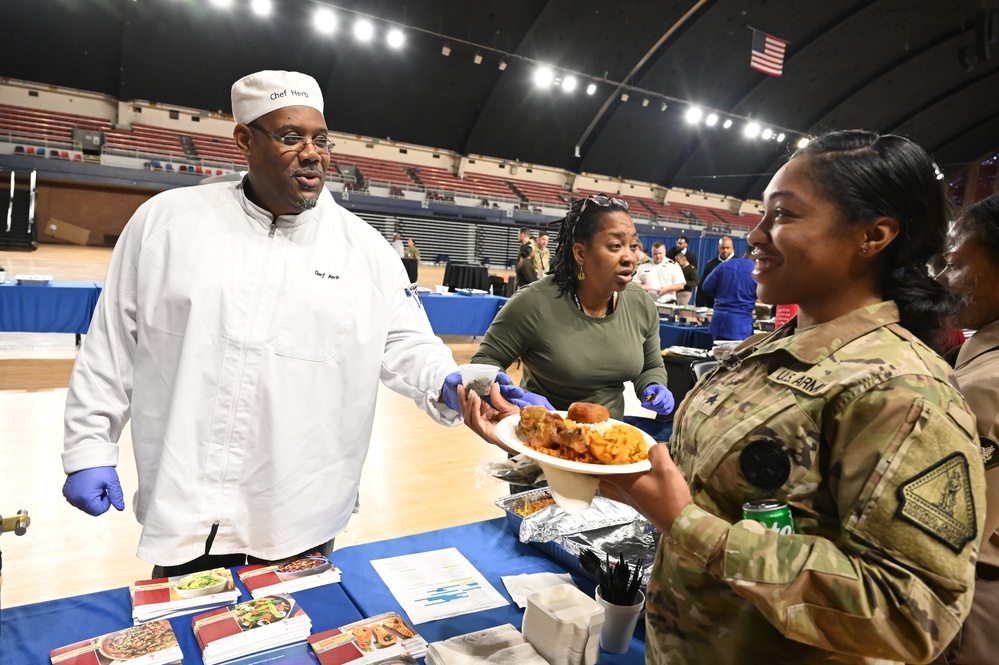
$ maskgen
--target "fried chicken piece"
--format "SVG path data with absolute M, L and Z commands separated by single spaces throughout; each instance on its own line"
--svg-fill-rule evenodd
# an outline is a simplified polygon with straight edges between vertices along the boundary
M 572 429 L 564 429 L 557 432 L 555 439 L 557 444 L 568 447 L 578 453 L 585 454 L 591 447 L 591 442 L 593 431 L 589 428 L 581 427 L 577 427 Z
M 539 449 L 552 447 L 558 445 L 557 440 L 558 431 L 566 429 L 565 422 L 559 414 L 550 412 L 542 406 L 528 406 L 521 409 L 521 417 L 516 429 L 517 434 L 525 438 L 528 446 Z

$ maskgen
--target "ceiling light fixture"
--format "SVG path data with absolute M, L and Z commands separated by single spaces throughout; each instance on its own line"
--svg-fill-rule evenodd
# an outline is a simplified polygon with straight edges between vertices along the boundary
M 728 129 L 732 126 L 733 122 L 732 119 L 728 118 L 723 122 L 723 125 L 722 125 L 724 129 Z
M 535 70 L 533 79 L 536 86 L 539 87 L 546 87 L 552 85 L 555 77 L 552 69 L 546 66 L 542 66 Z
M 590 83 L 587 87 L 586 90 L 586 94 L 589 95 L 593 95 L 596 91 L 597 87 L 594 83 Z
M 313 23 L 316 30 L 321 34 L 330 35 L 334 33 L 337 25 L 336 15 L 329 8 L 321 7 L 316 10 L 313 17 Z
M 561 85 L 562 89 L 566 92 L 571 92 L 577 88 L 578 82 L 577 78 L 571 75 L 566 77 L 562 80 Z
M 483 59 L 481 54 L 477 53 L 473 56 L 473 60 L 474 64 L 479 65 L 481 64 Z
M 667 110 L 668 106 L 666 102 L 661 102 L 660 110 L 664 112 L 665 111 Z
M 365 19 L 359 19 L 354 26 L 354 34 L 357 39 L 362 42 L 368 42 L 374 37 L 374 27 L 372 23 Z
M 252 10 L 256 15 L 264 17 L 269 16 L 272 10 L 271 0 L 252 0 L 251 5 Z
M 703 112 L 701 108 L 696 106 L 692 106 L 688 108 L 685 117 L 686 121 L 691 124 L 695 124 L 699 122 L 703 115 Z
M 760 134 L 761 128 L 759 124 L 755 122 L 748 122 L 744 128 L 744 135 L 749 138 L 755 138 Z
M 761 137 L 765 140 L 769 140 L 773 135 L 773 131 L 769 128 L 767 128 L 762 131 Z
M 446 57 L 451 55 L 451 49 L 449 45 L 450 44 L 445 44 L 442 48 L 441 50 L 441 54 Z
M 648 98 L 644 98 L 642 102 L 642 106 L 646 108 L 649 104 L 649 100 Z
M 810 140 L 810 139 L 806 137 L 802 137 L 796 144 L 798 149 L 801 149 L 805 147 L 809 144 Z
M 784 141 L 786 137 L 785 133 L 781 132 L 776 136 L 776 141 L 780 142 Z
M 401 48 L 405 41 L 405 37 L 402 31 L 397 28 L 392 28 L 387 34 L 386 39 L 388 46 L 394 49 Z
M 715 126 L 719 119 L 717 114 L 712 112 L 713 113 L 709 113 L 705 119 L 705 124 L 708 126 Z
M 629 97 L 628 93 L 622 93 L 619 99 L 623 102 L 627 102 L 629 98 Z
M 498 68 L 501 71 L 505 71 L 508 65 L 507 61 L 505 59 L 499 61 Z

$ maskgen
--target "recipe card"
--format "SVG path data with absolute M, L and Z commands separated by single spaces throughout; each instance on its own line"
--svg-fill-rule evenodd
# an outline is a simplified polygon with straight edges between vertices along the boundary
M 372 560 L 371 564 L 414 624 L 467 614 L 504 606 L 510 604 L 470 563 L 457 549 L 452 548 L 382 559 Z

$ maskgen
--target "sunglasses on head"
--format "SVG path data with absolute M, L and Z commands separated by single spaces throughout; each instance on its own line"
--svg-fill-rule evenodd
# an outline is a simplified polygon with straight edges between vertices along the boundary
M 589 204 L 593 204 L 602 207 L 606 207 L 615 206 L 620 207 L 627 211 L 630 210 L 628 203 L 621 199 L 615 198 L 602 194 L 593 194 L 581 199 L 582 202 L 578 209 L 578 214 L 582 214 Z

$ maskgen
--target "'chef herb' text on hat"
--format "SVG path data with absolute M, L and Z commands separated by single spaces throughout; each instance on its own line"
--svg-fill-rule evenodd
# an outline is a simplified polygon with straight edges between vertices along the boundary
M 323 99 L 321 89 L 313 77 L 297 72 L 270 70 L 265 70 L 243 77 L 232 85 L 231 95 L 233 115 L 237 123 L 246 124 L 277 109 L 290 106 L 306 106 L 314 108 L 323 114 Z

